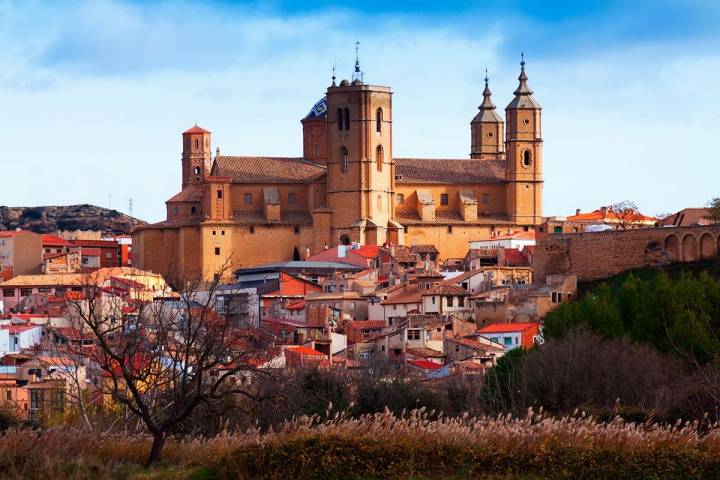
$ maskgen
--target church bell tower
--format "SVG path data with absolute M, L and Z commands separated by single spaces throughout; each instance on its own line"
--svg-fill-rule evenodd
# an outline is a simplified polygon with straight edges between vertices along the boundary
M 541 107 L 533 97 L 533 93 L 527 83 L 528 78 L 524 68 L 525 64 L 523 56 L 521 63 L 521 69 L 518 88 L 514 92 L 515 97 L 506 108 L 507 133 L 506 140 L 506 202 L 509 220 L 520 225 L 536 225 L 542 223 L 542 193 L 543 187 L 542 162 Z
M 485 82 L 485 88 L 483 92 L 483 100 L 480 106 L 478 107 L 479 111 L 471 123 L 471 149 L 470 158 L 475 159 L 500 160 L 505 159 L 504 136 L 504 122 L 500 115 L 495 111 L 496 107 L 492 101 L 491 97 L 492 93 L 489 87 L 489 81 L 486 71 Z
M 182 172 L 182 188 L 184 189 L 192 185 L 199 185 L 205 182 L 205 177 L 209 175 L 212 161 L 211 148 L 211 132 L 195 125 L 183 133 Z

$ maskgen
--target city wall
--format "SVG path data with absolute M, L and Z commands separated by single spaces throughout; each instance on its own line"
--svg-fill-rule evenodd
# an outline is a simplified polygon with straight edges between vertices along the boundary
M 629 269 L 651 266 L 660 266 L 675 262 L 690 262 L 703 259 L 715 258 L 720 255 L 720 225 L 638 229 L 623 231 L 590 232 L 549 235 L 546 239 L 538 240 L 533 261 L 535 281 L 542 282 L 548 274 L 577 274 L 579 281 L 589 281 L 603 279 Z

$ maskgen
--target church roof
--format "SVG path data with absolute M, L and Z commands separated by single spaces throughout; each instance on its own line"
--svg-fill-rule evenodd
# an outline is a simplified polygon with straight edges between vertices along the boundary
M 486 74 L 485 81 L 485 88 L 483 92 L 483 100 L 480 106 L 478 107 L 479 111 L 477 115 L 473 119 L 472 123 L 502 123 L 503 121 L 499 114 L 495 111 L 496 107 L 491 98 L 492 94 L 488 84 L 489 80 Z
M 479 215 L 476 220 L 465 221 L 460 213 L 456 211 L 440 211 L 436 210 L 434 220 L 421 220 L 416 211 L 395 211 L 395 220 L 405 226 L 410 225 L 504 225 L 512 225 L 513 223 L 509 221 L 506 215 L 497 214 Z
M 211 132 L 198 126 L 196 123 L 193 127 L 183 132 L 183 135 L 188 134 L 198 134 L 211 133 Z
M 314 105 L 304 119 L 318 119 L 327 117 L 327 97 L 323 97 Z
M 242 183 L 246 184 L 263 183 L 281 184 L 292 183 L 312 183 L 321 178 L 326 172 L 326 167 L 309 162 L 302 158 L 283 157 L 233 156 L 217 156 L 212 169 L 212 175 L 229 177 L 233 183 Z
M 203 191 L 201 187 L 195 186 L 191 186 L 184 189 L 166 201 L 169 202 L 197 202 L 202 201 L 203 195 Z
M 434 184 L 453 183 L 500 183 L 505 181 L 505 160 L 446 159 L 396 158 L 395 157 L 397 183 L 430 183 Z

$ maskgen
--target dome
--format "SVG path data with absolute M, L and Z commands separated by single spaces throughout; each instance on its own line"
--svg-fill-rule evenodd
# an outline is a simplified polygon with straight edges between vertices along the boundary
M 323 97 L 317 102 L 313 106 L 310 111 L 304 119 L 326 118 L 327 114 L 327 98 Z
M 349 86 L 350 84 L 350 83 L 347 79 L 343 79 L 340 83 L 340 86 Z

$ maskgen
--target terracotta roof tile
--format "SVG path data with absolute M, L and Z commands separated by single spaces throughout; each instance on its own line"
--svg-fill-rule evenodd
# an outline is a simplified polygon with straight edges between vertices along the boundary
M 435 370 L 442 369 L 443 365 L 432 361 L 426 360 L 409 360 L 408 363 L 412 365 L 416 366 L 425 370 Z
M 505 182 L 505 160 L 442 159 L 395 158 L 397 183 L 500 183 Z
M 198 126 L 196 123 L 194 126 L 184 132 L 183 131 L 183 135 L 188 134 L 196 134 L 207 133 L 211 133 L 211 132 Z
M 539 327 L 541 324 L 538 322 L 529 322 L 527 323 L 499 323 L 490 325 L 477 330 L 477 333 L 482 334 L 493 333 L 516 332 L 521 332 L 531 328 Z
M 203 196 L 203 188 L 195 186 L 191 186 L 184 189 L 169 199 L 168 199 L 166 203 L 173 202 L 198 202 L 202 200 Z
M 281 216 L 279 221 L 273 222 L 267 222 L 264 212 L 260 211 L 254 212 L 234 212 L 232 222 L 247 225 L 281 224 L 288 225 L 312 225 L 312 216 L 306 212 L 281 211 Z
M 469 295 L 469 292 L 460 286 L 446 283 L 439 283 L 433 286 L 428 290 L 422 293 L 424 295 Z
M 279 183 L 283 184 L 290 183 L 312 183 L 323 177 L 326 173 L 326 167 L 306 161 L 302 158 L 280 157 L 234 156 L 218 156 L 215 160 L 212 170 L 212 175 L 217 176 L 229 177 L 233 183 Z
M 435 220 L 429 221 L 422 221 L 416 211 L 397 211 L 395 216 L 397 221 L 403 225 L 428 225 L 432 224 L 443 225 L 467 225 L 471 224 L 484 225 L 512 225 L 513 223 L 509 221 L 506 215 L 498 214 L 479 215 L 476 220 L 465 221 L 459 212 L 436 211 Z

